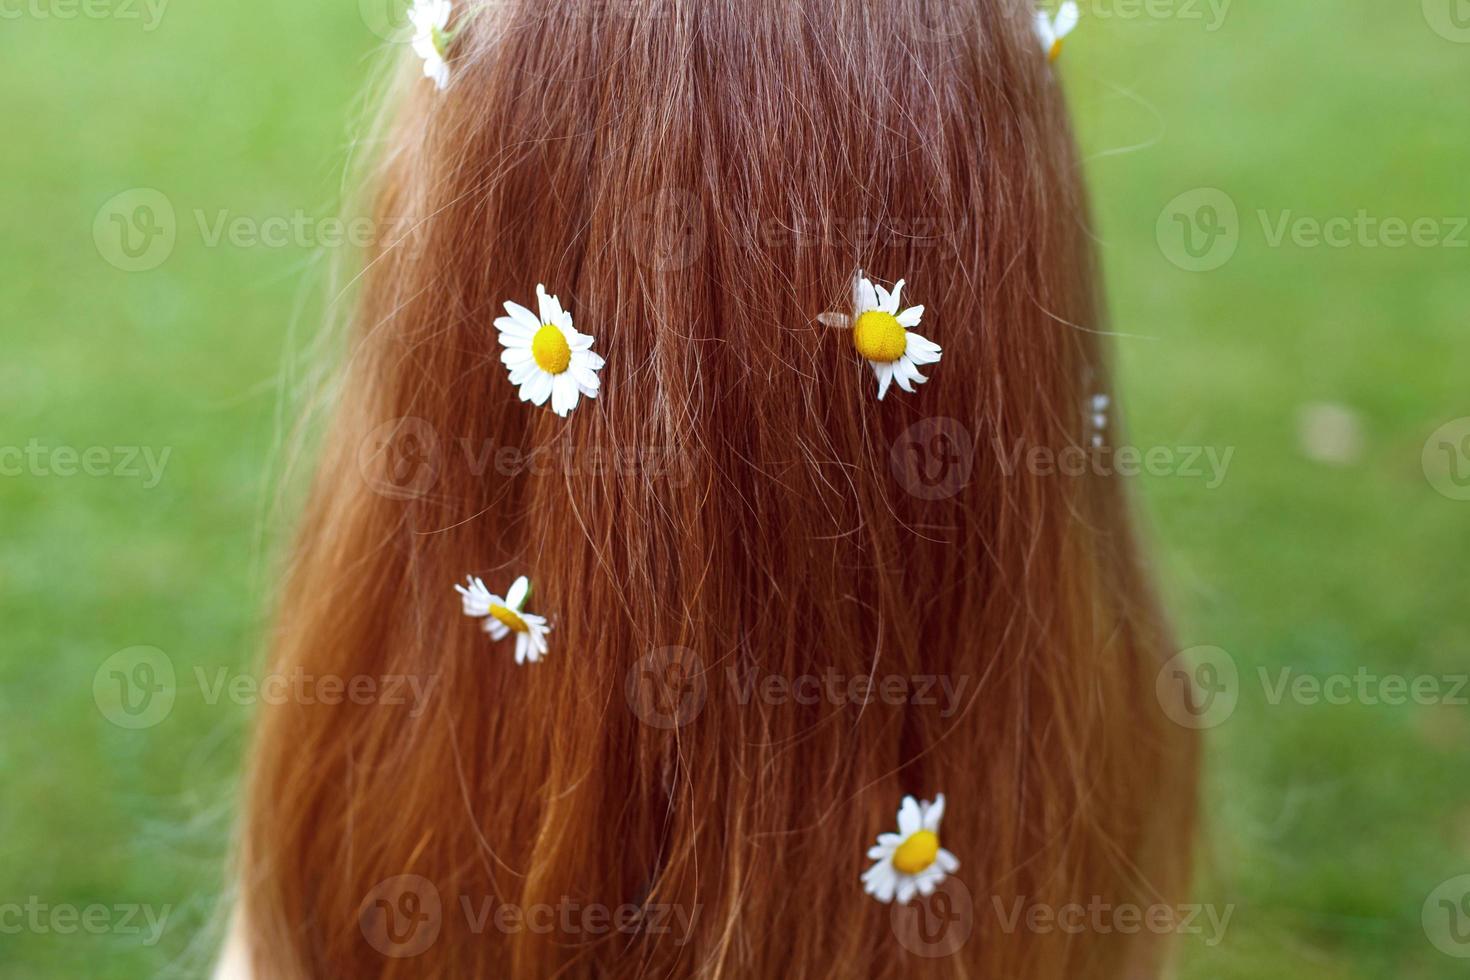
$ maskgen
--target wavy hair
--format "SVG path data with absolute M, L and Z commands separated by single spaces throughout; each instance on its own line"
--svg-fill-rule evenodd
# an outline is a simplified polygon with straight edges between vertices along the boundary
M 263 707 L 251 753 L 240 883 L 244 946 L 257 977 L 1155 977 L 1167 951 L 1152 937 L 1028 930 L 1013 908 L 1176 903 L 1187 887 L 1197 777 L 1194 738 L 1159 705 L 1154 682 L 1171 648 L 1117 479 L 1032 466 L 1036 453 L 1091 447 L 1087 402 L 1109 388 L 1104 319 L 1078 159 L 1059 86 L 1022 0 L 510 0 L 457 9 L 447 91 L 405 74 L 371 189 L 380 226 L 399 229 L 368 254 L 338 397 L 282 590 L 268 669 L 342 681 L 346 695 Z M 518 400 L 491 326 L 505 300 L 527 303 L 543 281 L 607 358 L 600 395 L 562 419 Z M 944 357 L 917 391 L 876 400 L 873 372 L 823 313 L 849 309 L 854 269 L 890 283 L 903 277 Z M 943 842 L 962 865 L 933 899 L 889 907 L 862 892 L 865 853 L 905 797 L 943 794 Z M 474 573 L 499 591 L 524 572 L 553 628 L 548 659 L 524 667 L 462 615 L 452 585 Z M 964 934 L 938 941 L 932 924 L 947 915 Z

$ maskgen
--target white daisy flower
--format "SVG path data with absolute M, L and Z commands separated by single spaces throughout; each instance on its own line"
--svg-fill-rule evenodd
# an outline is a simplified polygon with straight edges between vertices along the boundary
M 452 10 L 452 0 L 415 0 L 408 12 L 408 17 L 413 29 L 412 47 L 424 63 L 424 75 L 435 82 L 437 89 L 441 91 L 447 87 L 449 80 L 449 68 L 447 62 L 447 50 L 453 34 L 447 29 Z
M 577 405 L 579 396 L 596 397 L 601 384 L 597 372 L 605 365 L 604 359 L 592 350 L 594 337 L 576 332 L 571 314 L 563 309 L 557 297 L 546 293 L 544 286 L 537 284 L 539 316 L 512 301 L 504 304 L 508 315 L 494 321 L 504 350 L 501 359 L 509 370 L 510 382 L 520 387 L 520 399 L 541 406 L 550 399 L 552 409 L 563 418 Z
M 469 577 L 467 586 L 455 585 L 456 590 L 462 595 L 464 615 L 484 620 L 483 628 L 494 641 L 501 641 L 514 632 L 516 636 L 516 664 L 537 662 L 548 653 L 547 635 L 551 629 L 545 618 L 525 611 L 523 607 L 530 593 L 531 586 L 528 578 L 522 576 L 515 581 L 504 598 L 491 593 L 480 578 Z
M 1055 62 L 1061 53 L 1064 39 L 1077 27 L 1080 19 L 1080 10 L 1075 0 L 1066 0 L 1060 7 L 1054 18 L 1043 11 L 1036 12 L 1035 24 L 1036 32 L 1049 61 Z
M 839 313 L 824 314 L 819 320 L 828 326 L 851 327 L 856 348 L 871 363 L 879 383 L 878 397 L 881 401 L 894 381 L 906 392 L 914 393 L 914 385 L 928 381 L 917 369 L 921 366 L 936 363 L 941 359 L 942 348 L 910 330 L 921 323 L 925 310 L 923 306 L 912 307 L 900 312 L 901 292 L 906 282 L 900 279 L 891 293 L 868 279 L 859 271 L 854 280 L 854 312 L 851 319 Z
M 896 900 L 905 905 L 917 894 L 929 896 L 947 876 L 958 869 L 959 863 L 955 856 L 941 847 L 938 833 L 945 806 L 945 797 L 940 793 L 932 803 L 919 801 L 906 795 L 898 812 L 898 833 L 882 833 L 866 855 L 877 862 L 862 875 L 865 892 L 886 903 Z

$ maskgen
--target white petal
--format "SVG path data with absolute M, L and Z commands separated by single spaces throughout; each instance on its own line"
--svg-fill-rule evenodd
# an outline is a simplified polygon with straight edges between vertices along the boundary
M 581 392 L 589 397 L 595 397 L 600 388 L 600 380 L 596 372 L 582 364 L 574 363 L 568 371 L 574 378 Z
M 530 590 L 530 582 L 527 576 L 521 576 L 513 583 L 506 596 L 506 605 L 513 610 L 520 611 L 525 602 Z
M 960 863 L 956 857 L 950 852 L 944 849 L 940 849 L 937 855 L 935 864 L 947 873 L 952 873 L 958 870 Z
M 918 374 L 911 361 L 905 357 L 895 362 L 893 376 L 895 381 L 901 389 L 908 393 L 914 393 L 913 381 Z
M 944 795 L 940 793 L 933 802 L 924 808 L 923 823 L 925 829 L 934 832 L 939 830 L 946 804 Z
M 923 364 L 936 363 L 942 354 L 942 348 L 926 338 L 910 331 L 906 338 L 905 356 L 912 358 L 916 364 Z
M 502 640 L 509 634 L 510 630 L 505 624 L 494 618 L 490 618 L 485 621 L 485 630 L 495 642 Z
M 512 384 L 522 386 L 535 375 L 543 373 L 538 365 L 533 360 L 527 363 L 518 365 L 510 370 L 509 378 Z
M 917 886 L 913 878 L 905 877 L 899 883 L 897 894 L 897 901 L 901 904 L 907 904 L 914 896 L 917 890 Z
M 1077 27 L 1080 20 L 1080 9 L 1075 0 L 1066 0 L 1059 9 L 1054 26 L 1054 34 L 1057 39 L 1065 38 Z
M 833 328 L 847 328 L 851 326 L 853 322 L 851 317 L 846 314 L 832 312 L 819 315 L 818 322 L 825 326 Z
M 522 400 L 527 400 L 538 406 L 545 405 L 552 393 L 553 377 L 543 371 L 538 373 L 527 381 L 522 390 L 521 395 Z
M 907 281 L 901 279 L 895 286 L 884 307 L 884 311 L 894 315 L 898 313 L 901 302 L 901 292 Z
M 875 283 L 875 290 L 879 309 L 886 312 L 891 312 L 890 307 L 892 304 L 892 295 L 881 285 Z
M 516 348 L 512 347 L 503 351 L 500 359 L 504 365 L 512 370 L 530 364 L 535 364 L 534 357 L 529 349 L 523 348 Z
M 543 284 L 538 284 L 537 289 L 538 302 L 541 315 L 541 323 L 546 324 L 553 324 L 559 326 L 564 312 L 558 297 L 548 293 Z
M 879 301 L 877 288 L 870 280 L 860 277 L 858 282 L 856 310 L 857 314 L 879 309 Z
M 494 325 L 499 333 L 529 340 L 534 334 L 534 330 L 526 327 L 518 318 L 511 316 L 502 316 L 495 319 Z M 504 342 L 504 336 L 500 339 Z
M 575 378 L 568 372 L 563 372 L 555 377 L 553 382 L 552 401 L 552 407 L 558 416 L 565 417 L 577 404 L 579 393 Z
M 922 305 L 909 308 L 901 313 L 896 315 L 898 322 L 907 329 L 911 329 L 920 325 L 926 308 Z
M 905 796 L 898 813 L 898 823 L 899 833 L 906 839 L 922 829 L 922 817 L 918 802 L 913 796 Z
M 894 378 L 894 365 L 890 363 L 883 363 L 871 362 L 879 383 L 877 398 L 883 400 Z
M 1046 12 L 1040 11 L 1036 14 L 1035 23 L 1035 30 L 1045 52 L 1050 52 L 1056 40 L 1056 36 L 1052 26 L 1050 17 Z
M 513 302 L 507 302 L 503 305 L 515 323 L 519 324 L 528 335 L 533 335 L 543 325 L 530 310 Z
M 530 651 L 530 642 L 529 635 L 524 633 L 518 633 L 516 643 L 516 664 L 524 664 Z
M 456 584 L 455 589 L 461 594 L 463 611 L 466 616 L 481 617 L 488 615 L 492 597 L 482 581 L 473 577 L 468 577 L 468 587 Z

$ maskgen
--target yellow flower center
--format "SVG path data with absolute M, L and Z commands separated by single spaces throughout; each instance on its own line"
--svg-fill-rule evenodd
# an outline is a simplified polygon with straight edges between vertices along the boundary
M 869 361 L 881 363 L 895 362 L 905 354 L 907 343 L 907 332 L 894 315 L 879 311 L 868 311 L 859 317 L 854 327 L 854 340 L 859 353 Z
M 514 632 L 523 633 L 529 632 L 530 627 L 514 610 L 502 605 L 492 605 L 489 610 L 489 614 Z
M 556 326 L 548 324 L 542 326 L 533 338 L 532 351 L 534 360 L 547 373 L 555 375 L 565 372 L 570 365 L 571 351 L 563 332 Z
M 1063 40 L 1060 38 L 1054 41 L 1050 49 L 1048 57 L 1050 62 L 1055 62 L 1059 57 L 1062 52 L 1063 44 Z
M 916 875 L 928 868 L 936 860 L 940 847 L 939 837 L 932 831 L 922 830 L 912 835 L 899 846 L 893 855 L 892 862 L 897 870 L 908 875 Z

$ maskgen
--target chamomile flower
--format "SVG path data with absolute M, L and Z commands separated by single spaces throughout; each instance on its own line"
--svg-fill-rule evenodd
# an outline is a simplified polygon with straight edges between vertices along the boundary
M 467 586 L 455 585 L 462 598 L 464 615 L 484 619 L 483 629 L 497 643 L 513 633 L 516 637 L 516 664 L 537 662 L 548 653 L 547 635 L 551 629 L 545 618 L 525 611 L 524 605 L 530 593 L 530 580 L 523 576 L 515 581 L 504 598 L 490 592 L 479 577 L 469 577 Z
M 544 286 L 537 284 L 539 315 L 513 302 L 504 303 L 508 315 L 495 320 L 503 350 L 501 359 L 508 369 L 511 383 L 520 387 L 520 399 L 541 406 L 549 401 L 557 415 L 564 417 L 577 405 L 579 396 L 596 397 L 600 387 L 598 372 L 605 364 L 604 359 L 592 350 L 594 337 L 576 332 L 571 314 L 564 310 L 558 298 L 546 293 Z
M 1080 10 L 1075 0 L 1065 0 L 1054 17 L 1043 11 L 1038 11 L 1035 16 L 1035 24 L 1036 32 L 1049 61 L 1055 62 L 1061 53 L 1064 39 L 1077 27 L 1080 19 Z
M 921 324 L 925 309 L 922 305 L 900 311 L 901 293 L 906 281 L 900 280 L 891 292 L 864 277 L 860 270 L 854 279 L 854 312 L 850 320 L 843 314 L 831 313 L 822 315 L 821 322 L 829 326 L 851 326 L 854 343 L 859 353 L 871 363 L 879 383 L 878 398 L 883 399 L 892 383 L 896 382 L 905 392 L 913 393 L 915 385 L 928 381 L 917 369 L 921 366 L 936 363 L 941 359 L 942 348 L 911 330 Z
M 882 833 L 866 855 L 876 862 L 862 876 L 865 892 L 888 904 L 895 899 L 905 905 L 917 894 L 929 896 L 947 876 L 958 869 L 959 863 L 955 856 L 940 846 L 939 827 L 945 809 L 945 797 L 940 793 L 932 803 L 918 801 L 912 796 L 905 797 L 898 812 L 898 833 Z
M 447 87 L 449 80 L 447 53 L 452 34 L 447 28 L 452 11 L 452 0 L 415 0 L 408 12 L 408 16 L 413 29 L 412 47 L 424 64 L 424 75 L 435 83 L 437 89 L 441 91 Z

